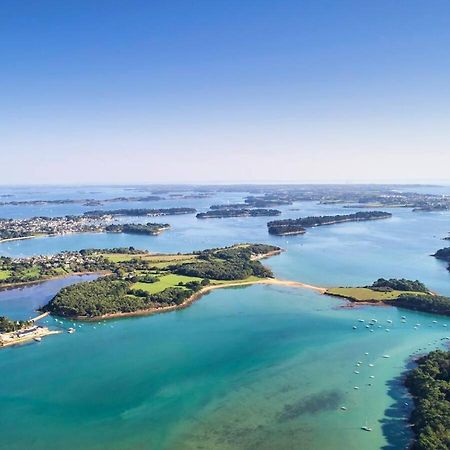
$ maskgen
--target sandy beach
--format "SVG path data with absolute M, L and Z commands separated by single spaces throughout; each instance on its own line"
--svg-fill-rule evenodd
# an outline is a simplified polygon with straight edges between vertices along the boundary
M 90 321 L 106 320 L 110 319 L 132 317 L 145 316 L 168 312 L 188 307 L 194 302 L 198 300 L 205 295 L 214 290 L 232 287 L 237 287 L 261 284 L 268 285 L 274 285 L 297 288 L 310 289 L 323 294 L 325 293 L 327 289 L 322 287 L 312 285 L 296 281 L 282 280 L 274 278 L 268 278 L 264 279 L 251 281 L 238 281 L 231 283 L 206 286 L 199 291 L 195 293 L 184 302 L 182 304 L 159 308 L 155 308 L 144 310 L 122 313 L 116 313 L 93 317 L 79 316 L 71 319 L 77 320 Z

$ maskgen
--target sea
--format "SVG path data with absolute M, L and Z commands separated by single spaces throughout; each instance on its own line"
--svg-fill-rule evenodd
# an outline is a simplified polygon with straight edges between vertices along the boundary
M 47 327 L 64 330 L 75 326 L 76 333 L 49 336 L 40 342 L 0 350 L 0 449 L 95 449 L 254 450 L 295 449 L 317 450 L 406 449 L 413 436 L 407 421 L 414 405 L 403 385 L 404 371 L 414 366 L 414 359 L 434 349 L 447 348 L 450 336 L 450 318 L 385 306 L 350 306 L 346 301 L 299 288 L 259 285 L 215 290 L 185 309 L 159 315 L 85 323 L 46 317 Z M 22 257 L 71 250 L 133 246 L 153 252 L 184 252 L 247 242 L 267 243 L 280 246 L 286 251 L 263 261 L 279 279 L 293 280 L 325 287 L 366 285 L 381 277 L 419 279 L 434 291 L 450 296 L 450 274 L 444 263 L 430 256 L 446 244 L 442 239 L 450 232 L 450 212 L 413 212 L 409 209 L 394 208 L 392 219 L 317 227 L 300 236 L 276 237 L 267 233 L 267 217 L 198 220 L 194 214 L 152 218 L 151 221 L 169 222 L 173 228 L 157 236 L 114 234 L 75 234 L 0 243 L 0 256 Z M 157 190 L 163 199 L 145 202 L 123 201 L 88 207 L 82 204 L 0 205 L 0 219 L 77 214 L 94 209 L 191 207 L 204 212 L 213 204 L 242 202 L 249 192 L 217 187 L 202 198 L 195 198 L 199 188 L 185 189 L 144 186 L 17 186 L 0 188 L 1 201 L 68 199 L 98 199 L 149 195 Z M 36 314 L 36 309 L 48 302 L 62 287 L 94 276 L 74 276 L 20 288 L 0 291 L 0 315 L 24 320 Z M 311 215 L 348 214 L 359 210 L 336 205 L 320 205 L 315 202 L 300 202 L 280 207 L 284 219 Z M 421 187 L 420 192 L 450 193 L 449 187 Z M 372 319 L 378 320 L 375 327 L 365 328 Z M 362 425 L 372 428 L 371 432 L 361 430 Z

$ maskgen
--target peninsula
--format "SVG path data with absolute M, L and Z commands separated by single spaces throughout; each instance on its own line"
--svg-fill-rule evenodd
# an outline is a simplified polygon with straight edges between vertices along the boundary
M 109 273 L 94 281 L 83 282 L 63 288 L 42 310 L 56 315 L 78 319 L 106 318 L 132 315 L 149 314 L 171 310 L 186 306 L 209 290 L 220 287 L 244 285 L 266 281 L 273 278 L 272 272 L 261 264 L 260 259 L 281 252 L 279 247 L 261 244 L 240 244 L 234 246 L 200 251 L 187 254 L 157 255 L 141 252 L 132 252 L 87 250 L 85 252 L 92 261 L 96 261 L 98 270 L 107 270 Z
M 303 234 L 306 232 L 306 228 L 349 222 L 371 221 L 372 220 L 386 219 L 392 217 L 391 213 L 379 211 L 369 211 L 365 212 L 358 212 L 353 214 L 328 216 L 312 216 L 296 219 L 287 219 L 268 222 L 267 227 L 270 234 L 281 236 L 299 234 Z
M 61 235 L 73 233 L 87 233 L 108 232 L 156 235 L 169 228 L 170 224 L 162 223 L 128 224 L 108 224 L 97 217 L 73 216 L 66 216 L 62 217 L 36 217 L 25 219 L 0 219 L 0 242 L 36 237 Z

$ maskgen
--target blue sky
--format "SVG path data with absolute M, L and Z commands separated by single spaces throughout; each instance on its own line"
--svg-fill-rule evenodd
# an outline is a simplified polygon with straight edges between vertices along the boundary
M 443 0 L 267 1 L 263 0 L 155 1 L 51 1 L 3 0 L 0 12 L 0 143 L 1 183 L 122 183 L 203 182 L 450 181 L 450 4 Z

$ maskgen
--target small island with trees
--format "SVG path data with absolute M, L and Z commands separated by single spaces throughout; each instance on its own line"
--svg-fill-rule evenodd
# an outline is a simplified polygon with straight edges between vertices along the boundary
M 157 235 L 161 233 L 161 232 L 170 228 L 170 224 L 156 223 L 149 223 L 143 224 L 112 224 L 105 227 L 105 232 L 110 232 L 132 234 Z
M 306 232 L 306 228 L 350 222 L 370 221 L 373 220 L 386 219 L 392 217 L 391 213 L 380 211 L 362 211 L 352 214 L 328 216 L 312 216 L 296 219 L 288 219 L 273 221 L 267 223 L 268 231 L 271 234 L 281 236 L 300 234 L 304 234 Z
M 273 209 L 268 209 L 258 208 L 254 209 L 244 208 L 217 208 L 203 213 L 199 213 L 195 216 L 199 219 L 216 218 L 243 217 L 249 217 L 272 216 L 276 216 L 281 214 L 281 211 Z
M 353 302 L 366 303 L 381 303 L 413 310 L 426 312 L 450 316 L 450 298 L 445 296 L 441 296 L 431 292 L 424 284 L 417 280 L 415 281 L 403 279 L 388 279 L 380 278 L 371 285 L 363 287 L 342 287 L 330 288 L 325 291 L 325 294 L 333 296 L 345 298 Z

